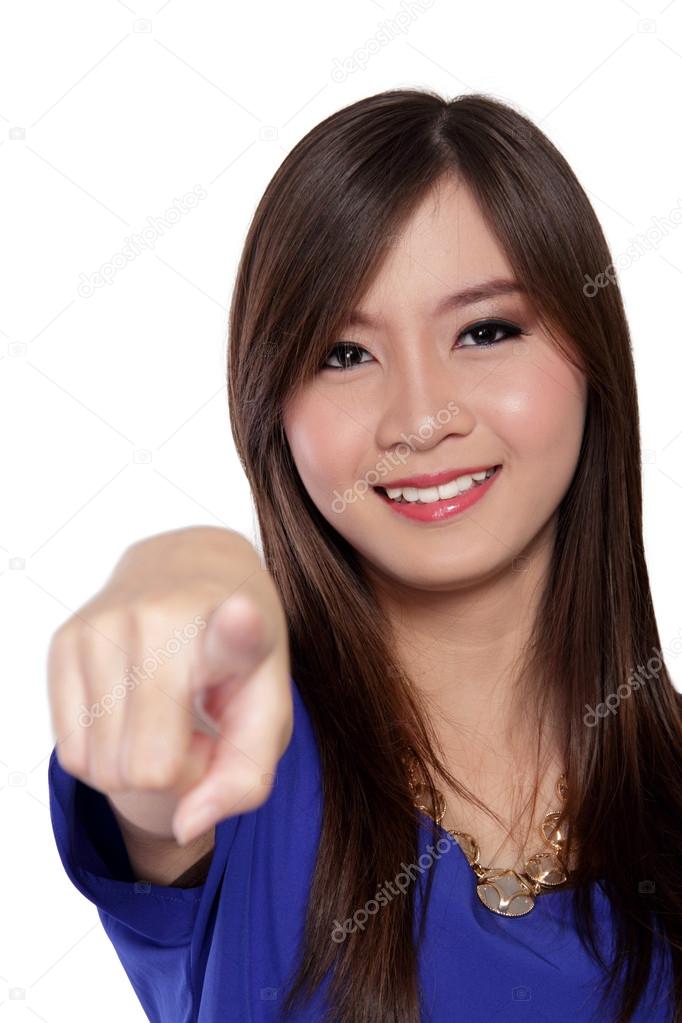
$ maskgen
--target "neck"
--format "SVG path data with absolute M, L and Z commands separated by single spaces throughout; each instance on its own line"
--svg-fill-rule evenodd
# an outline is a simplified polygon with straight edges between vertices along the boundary
M 514 777 L 533 775 L 542 766 L 564 770 L 557 737 L 547 719 L 540 725 L 523 695 L 522 680 L 518 683 L 517 666 L 530 636 L 549 565 L 552 545 L 547 538 L 541 538 L 512 565 L 474 583 L 439 591 L 407 586 L 393 579 L 387 582 L 372 575 L 377 598 L 390 623 L 397 656 L 419 694 L 452 773 L 478 793 L 491 792 Z

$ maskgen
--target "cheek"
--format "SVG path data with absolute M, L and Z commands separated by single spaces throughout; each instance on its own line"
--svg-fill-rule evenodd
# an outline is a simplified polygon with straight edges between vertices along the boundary
M 329 502 L 329 489 L 340 483 L 346 485 L 356 463 L 353 454 L 359 450 L 363 435 L 366 443 L 367 433 L 333 402 L 314 391 L 299 397 L 286 408 L 283 419 L 285 431 L 292 454 L 302 480 L 312 497 Z
M 584 377 L 562 360 L 537 360 L 525 366 L 523 374 L 507 381 L 491 399 L 491 425 L 510 453 L 511 467 L 516 474 L 524 473 L 537 484 L 535 492 L 542 491 L 552 500 L 559 501 L 569 484 L 577 463 L 584 427 L 586 404 L 586 387 Z

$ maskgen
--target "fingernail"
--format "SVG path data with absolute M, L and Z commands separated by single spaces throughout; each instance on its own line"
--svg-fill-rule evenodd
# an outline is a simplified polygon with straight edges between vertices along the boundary
M 175 833 L 178 844 L 185 845 L 210 827 L 219 817 L 218 807 L 213 803 L 203 803 L 193 809 L 180 825 L 175 827 Z

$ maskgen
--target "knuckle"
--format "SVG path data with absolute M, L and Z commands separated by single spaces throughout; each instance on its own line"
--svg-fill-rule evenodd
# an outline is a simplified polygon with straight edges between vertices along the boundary
M 103 637 L 110 637 L 117 636 L 121 632 L 126 620 L 125 609 L 123 606 L 107 604 L 106 608 L 101 608 L 94 613 L 90 618 L 89 623 L 92 627 L 87 629 L 88 636 L 99 639 Z
M 74 642 L 78 632 L 79 626 L 70 619 L 64 623 L 54 632 L 50 638 L 48 646 L 48 666 L 54 668 L 61 664 L 66 657 L 72 655 L 74 648 Z
M 142 623 L 146 628 L 164 624 L 168 616 L 168 609 L 162 598 L 149 593 L 144 596 L 140 596 L 131 601 L 127 607 L 129 619 L 136 623 Z
M 100 791 L 105 792 L 114 792 L 122 788 L 122 780 L 117 766 L 110 759 L 93 761 L 90 765 L 88 784 Z
M 116 606 L 108 606 L 90 614 L 87 621 L 79 625 L 74 634 L 78 649 L 81 655 L 92 656 L 98 656 L 109 653 L 112 648 L 112 644 L 121 646 L 125 644 L 128 634 L 123 609 Z
M 127 783 L 133 788 L 143 790 L 164 790 L 172 787 L 177 780 L 179 772 L 177 763 L 166 758 L 156 757 L 150 749 L 146 751 L 138 747 L 137 751 L 126 760 L 123 769 Z
M 174 627 L 181 625 L 191 618 L 186 609 L 185 599 L 173 599 L 168 595 L 147 593 L 144 597 L 138 597 L 127 606 L 128 629 L 138 644 L 153 642 L 164 643 L 173 633 Z

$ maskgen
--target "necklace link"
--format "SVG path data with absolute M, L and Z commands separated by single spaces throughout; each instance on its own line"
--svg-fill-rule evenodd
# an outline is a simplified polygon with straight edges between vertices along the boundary
M 537 896 L 556 889 L 568 880 L 569 872 L 562 858 L 567 836 L 565 825 L 559 825 L 560 810 L 549 810 L 538 829 L 545 846 L 529 857 L 522 871 L 481 865 L 479 845 L 469 833 L 444 828 L 461 848 L 477 879 L 476 892 L 483 905 L 496 914 L 511 917 L 527 915 L 533 908 Z M 409 771 L 409 786 L 412 793 L 415 807 L 429 816 L 440 826 L 448 806 L 442 793 L 435 788 L 435 807 L 430 803 L 428 787 L 416 778 L 416 759 L 413 749 L 408 746 L 403 760 Z M 562 772 L 554 789 L 563 802 L 567 792 L 566 776 Z

